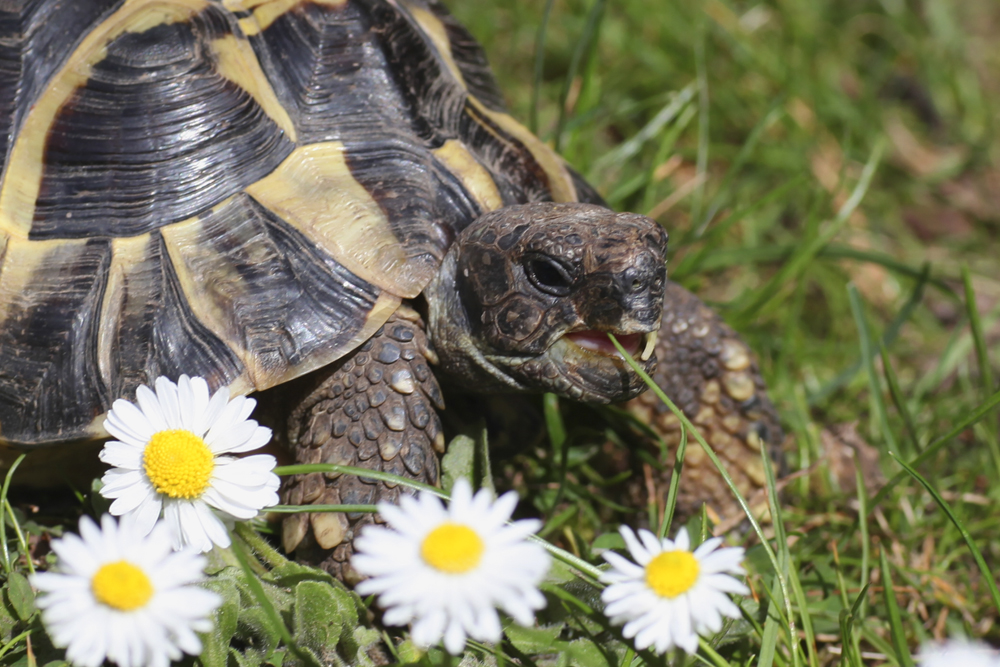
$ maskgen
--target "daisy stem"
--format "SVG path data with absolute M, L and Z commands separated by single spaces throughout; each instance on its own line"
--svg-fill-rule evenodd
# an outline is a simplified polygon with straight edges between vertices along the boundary
M 624 359 L 656 395 L 674 414 L 696 440 L 717 469 L 732 492 L 758 537 L 773 567 L 780 586 L 787 613 L 790 640 L 794 642 L 796 634 L 792 605 L 787 582 L 776 554 L 763 532 L 761 525 L 751 511 L 746 500 L 737 488 L 730 475 L 717 456 L 698 430 L 687 417 L 637 363 L 631 355 L 622 346 L 613 334 L 608 333 L 608 337 Z M 793 646 L 792 653 L 797 665 L 797 653 Z
M 240 521 L 235 524 L 235 531 L 251 549 L 266 561 L 269 567 L 274 568 L 288 563 L 288 560 L 275 549 L 247 523 Z
M 300 464 L 298 465 L 281 466 L 274 468 L 273 472 L 279 476 L 315 473 L 336 473 L 354 475 L 359 477 L 393 483 L 419 490 L 427 491 L 443 499 L 448 499 L 448 495 L 439 488 L 407 478 L 366 468 L 333 464 Z
M 10 554 L 7 543 L 6 524 L 6 515 L 0 510 L 0 549 L 2 552 L 3 562 L 5 573 L 9 574 L 11 570 Z M 26 454 L 21 454 L 13 463 L 7 473 L 0 494 L 0 498 L 5 504 L 7 499 L 10 485 L 13 475 L 20 464 L 25 458 Z
M 4 496 L 3 504 L 10 518 L 12 526 L 16 535 L 21 549 L 24 554 L 27 568 L 32 575 L 36 572 L 29 552 L 29 547 L 16 517 L 13 512 L 13 509 L 8 499 Z
M 730 663 L 719 654 L 704 637 L 699 637 L 699 643 L 701 650 L 710 660 L 716 667 L 729 667 Z
M 544 548 L 557 559 L 579 570 L 593 580 L 588 582 L 598 588 L 603 588 L 603 585 L 598 581 L 602 571 L 597 567 L 578 557 L 573 554 L 553 545 L 537 535 L 529 535 L 528 539 L 540 545 Z

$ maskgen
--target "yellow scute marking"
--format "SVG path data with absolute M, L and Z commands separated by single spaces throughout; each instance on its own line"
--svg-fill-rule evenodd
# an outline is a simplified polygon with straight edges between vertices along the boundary
M 10 314 L 10 309 L 14 304 L 23 303 L 26 296 L 37 295 L 31 288 L 32 282 L 38 274 L 50 270 L 59 270 L 60 265 L 51 266 L 53 252 L 70 247 L 82 247 L 87 243 L 87 239 L 76 239 L 72 240 L 60 239 L 41 241 L 30 241 L 14 237 L 7 240 L 2 255 L 0 266 L 0 323 L 4 322 Z M 64 255 L 60 254 L 54 259 L 65 259 Z
M 137 236 L 111 239 L 111 260 L 100 313 L 101 321 L 98 330 L 98 346 L 97 353 L 98 369 L 105 386 L 111 386 L 113 374 L 111 355 L 119 328 L 119 323 L 130 276 L 143 262 L 147 261 L 151 235 L 148 233 Z
M 503 205 L 501 196 L 491 175 L 473 156 L 462 142 L 454 139 L 446 141 L 440 148 L 433 150 L 434 156 L 457 178 L 485 212 L 495 210 Z
M 175 0 L 169 3 L 158 0 L 127 0 L 124 5 L 85 37 L 67 61 L 49 83 L 44 92 L 29 113 L 13 145 L 0 192 L 0 228 L 15 238 L 26 239 L 30 230 L 43 172 L 44 148 L 48 131 L 59 111 L 69 97 L 89 79 L 93 65 L 106 57 L 106 45 L 125 32 L 142 32 L 160 24 L 184 21 L 209 6 L 207 0 Z
M 346 163 L 344 145 L 339 142 L 326 142 L 299 147 L 271 174 L 246 188 L 246 192 L 264 206 L 295 227 L 346 268 L 363 279 L 395 295 L 406 298 L 415 297 L 431 277 L 415 263 L 409 266 L 404 246 L 394 235 L 384 212 L 364 187 L 354 179 Z
M 558 202 L 577 202 L 577 194 L 572 180 L 562 158 L 543 142 L 526 128 L 507 114 L 489 110 L 480 102 L 470 95 L 469 100 L 478 113 L 483 114 L 524 145 L 547 174 L 553 201 Z
M 305 0 L 224 0 L 223 4 L 225 8 L 233 12 L 253 10 L 252 16 L 239 21 L 241 27 L 247 36 L 253 36 L 267 29 L 273 22 L 292 9 L 305 2 Z M 348 0 L 311 0 L 311 4 L 334 7 L 345 6 Z
M 231 34 L 212 42 L 211 47 L 217 58 L 216 68 L 219 74 L 249 93 L 266 114 L 283 130 L 288 138 L 293 142 L 297 140 L 295 128 L 285 109 L 281 104 L 263 72 L 251 46 L 247 41 Z

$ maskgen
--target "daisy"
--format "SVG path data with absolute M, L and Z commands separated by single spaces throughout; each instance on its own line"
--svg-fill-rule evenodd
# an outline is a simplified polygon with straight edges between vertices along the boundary
M 925 644 L 921 649 L 918 658 L 920 667 L 1000 667 L 1000 653 L 983 642 L 972 642 L 965 640 L 950 640 L 945 642 Z
M 199 655 L 203 647 L 195 632 L 209 632 L 213 625 L 211 615 L 221 603 L 221 597 L 194 584 L 204 579 L 205 557 L 192 549 L 173 553 L 168 527 L 160 523 L 147 536 L 138 531 L 133 519 L 125 518 L 119 523 L 109 515 L 103 515 L 100 528 L 87 516 L 79 521 L 80 536 L 70 534 L 51 542 L 51 548 L 58 555 L 57 571 L 32 574 L 30 582 L 40 593 L 37 602 L 43 622 L 54 645 L 66 649 L 66 660 L 81 667 L 99 667 L 107 658 L 123 667 L 167 667 L 170 661 L 180 659 L 183 653 Z
M 635 563 L 611 551 L 601 554 L 612 567 L 600 577 L 603 582 L 610 584 L 602 593 L 606 613 L 614 624 L 624 624 L 623 636 L 628 639 L 635 638 L 635 648 L 640 650 L 653 646 L 659 655 L 676 645 L 692 655 L 698 649 L 698 635 L 716 633 L 721 629 L 723 616 L 734 618 L 741 616 L 738 609 L 725 593 L 749 594 L 748 587 L 728 574 L 744 574 L 741 564 L 744 554 L 743 548 L 718 548 L 723 539 L 715 538 L 706 541 L 692 553 L 687 530 L 682 528 L 674 541 L 656 538 L 650 531 L 640 530 L 637 537 L 629 527 L 622 526 L 620 531 Z
M 379 504 L 379 511 L 389 527 L 367 525 L 356 541 L 352 567 L 369 578 L 355 586 L 359 595 L 379 594 L 379 604 L 386 609 L 383 622 L 392 626 L 412 623 L 411 638 L 417 646 L 428 647 L 442 641 L 449 654 L 460 654 L 468 637 L 494 643 L 501 639 L 501 623 L 495 607 L 500 607 L 521 625 L 532 625 L 535 611 L 546 604 L 537 587 L 551 565 L 549 556 L 540 545 L 525 540 L 542 525 L 538 520 L 521 520 L 508 524 L 517 502 L 517 494 L 509 491 L 494 502 L 485 488 L 473 496 L 470 484 L 462 478 L 454 486 L 448 508 L 436 495 L 422 491 L 417 498 L 402 496 L 399 507 L 386 503 Z
M 238 458 L 228 455 L 256 450 L 270 441 L 271 430 L 248 418 L 256 402 L 241 395 L 229 401 L 227 388 L 221 388 L 210 397 L 206 380 L 182 375 L 177 384 L 162 376 L 155 381 L 156 392 L 141 384 L 136 392 L 137 405 L 122 399 L 116 400 L 103 425 L 116 440 L 107 442 L 99 458 L 113 467 L 103 476 L 101 495 L 114 500 L 109 511 L 116 516 L 134 514 L 138 528 L 147 534 L 161 515 L 172 530 L 174 549 L 190 545 L 201 551 L 211 550 L 213 543 L 226 548 L 231 542 L 225 522 L 254 518 L 262 508 L 278 503 L 279 478 L 272 472 L 277 460 L 268 454 Z

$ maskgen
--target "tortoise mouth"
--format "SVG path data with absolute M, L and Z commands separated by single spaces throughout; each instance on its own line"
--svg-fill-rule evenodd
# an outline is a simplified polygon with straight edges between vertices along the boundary
M 644 362 L 650 358 L 655 348 L 658 332 L 654 331 L 642 333 L 624 334 L 595 330 L 587 330 L 567 333 L 562 338 L 585 350 L 612 357 L 623 358 L 609 338 L 608 333 L 613 333 L 624 349 L 633 357 Z

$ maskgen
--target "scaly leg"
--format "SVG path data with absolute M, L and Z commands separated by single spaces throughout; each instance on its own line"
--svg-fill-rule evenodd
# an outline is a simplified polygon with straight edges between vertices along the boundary
M 653 379 L 696 426 L 726 467 L 740 491 L 746 496 L 753 496 L 766 485 L 760 450 L 765 446 L 772 460 L 779 461 L 783 432 L 750 349 L 718 315 L 691 293 L 668 281 L 662 321 L 656 348 L 658 363 Z M 677 512 L 685 517 L 698 510 L 704 501 L 723 521 L 738 520 L 741 510 L 717 470 L 693 437 L 689 437 L 679 491 Z M 625 404 L 630 412 L 649 425 L 662 437 L 673 453 L 680 441 L 680 422 L 652 392 L 648 391 Z M 656 484 L 657 494 L 665 494 L 669 485 L 669 471 Z M 672 466 L 673 454 L 665 464 Z
M 297 463 L 329 463 L 370 468 L 432 484 L 438 483 L 438 454 L 444 451 L 444 439 L 436 410 L 444 407 L 440 390 L 427 362 L 432 356 L 419 315 L 406 307 L 400 309 L 371 339 L 333 366 L 323 383 L 302 402 L 289 418 L 289 440 Z M 287 552 L 295 551 L 297 560 L 318 564 L 343 581 L 357 579 L 349 563 L 355 537 L 361 527 L 376 520 L 376 515 L 365 513 L 314 513 L 287 516 L 283 526 L 283 542 Z M 405 487 L 347 475 L 314 473 L 292 477 L 283 490 L 283 501 L 289 504 L 367 504 L 396 500 Z

